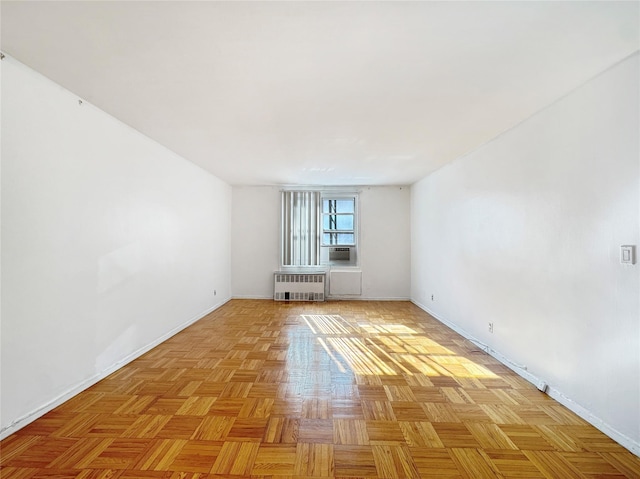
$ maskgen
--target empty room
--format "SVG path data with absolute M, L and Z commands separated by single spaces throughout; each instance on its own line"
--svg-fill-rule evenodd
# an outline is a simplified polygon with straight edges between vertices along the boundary
M 6 478 L 292 479 L 297 478 L 640 478 L 640 1 L 460 1 L 4 1 L 0 2 L 1 183 L 0 476 Z

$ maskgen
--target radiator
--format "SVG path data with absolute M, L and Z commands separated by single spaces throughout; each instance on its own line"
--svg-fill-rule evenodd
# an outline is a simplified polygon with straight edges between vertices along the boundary
M 298 273 L 276 272 L 274 275 L 274 300 L 279 301 L 324 301 L 325 293 L 325 273 Z

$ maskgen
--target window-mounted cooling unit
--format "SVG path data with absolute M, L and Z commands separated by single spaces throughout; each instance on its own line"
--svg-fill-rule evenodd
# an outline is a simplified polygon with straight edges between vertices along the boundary
M 333 247 L 329 249 L 329 261 L 350 261 L 351 257 L 351 249 L 348 247 Z

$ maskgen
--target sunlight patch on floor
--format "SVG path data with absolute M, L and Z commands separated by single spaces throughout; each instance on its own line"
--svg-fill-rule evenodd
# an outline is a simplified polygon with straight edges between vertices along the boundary
M 347 367 L 357 375 L 393 375 L 404 374 L 408 375 L 421 374 L 428 376 L 446 376 L 456 378 L 493 378 L 498 377 L 484 366 L 478 364 L 414 330 L 401 324 L 375 324 L 359 322 L 354 326 L 339 315 L 301 315 L 301 317 L 322 347 L 341 372 L 346 372 Z

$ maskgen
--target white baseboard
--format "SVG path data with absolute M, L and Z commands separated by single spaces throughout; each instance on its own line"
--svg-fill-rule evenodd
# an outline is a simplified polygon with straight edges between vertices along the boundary
M 640 457 L 640 443 L 620 432 L 608 424 L 588 410 L 565 395 L 559 389 L 550 386 L 547 391 L 548 395 L 562 405 L 592 425 L 635 455 Z M 528 371 L 518 366 L 509 358 L 497 351 L 484 344 L 453 323 L 439 316 L 417 301 L 411 299 L 411 302 L 426 312 L 431 316 L 468 340 L 479 345 L 486 352 L 529 382 L 536 386 L 540 383 L 541 379 Z
M 407 297 L 373 297 L 351 296 L 345 295 L 341 296 L 337 295 L 330 296 L 326 295 L 326 300 L 343 300 L 366 301 L 412 301 Z M 273 300 L 273 296 L 245 295 L 234 295 L 231 299 L 240 299 L 263 300 Z
M 333 295 L 331 296 L 327 296 L 327 300 L 340 300 L 363 301 L 410 301 L 410 298 L 404 297 L 367 297 L 359 296 L 337 295 Z
M 61 394 L 32 411 L 15 420 L 0 430 L 0 441 L 34 421 L 86 389 L 100 381 L 119 369 L 147 352 L 186 328 L 222 306 L 230 300 L 230 298 L 217 304 L 196 316 L 179 325 L 147 345 L 135 351 L 108 367 L 96 374 L 78 383 Z
M 231 298 L 233 299 L 238 299 L 259 300 L 273 300 L 273 294 L 269 295 L 271 296 L 255 295 L 235 295 Z

